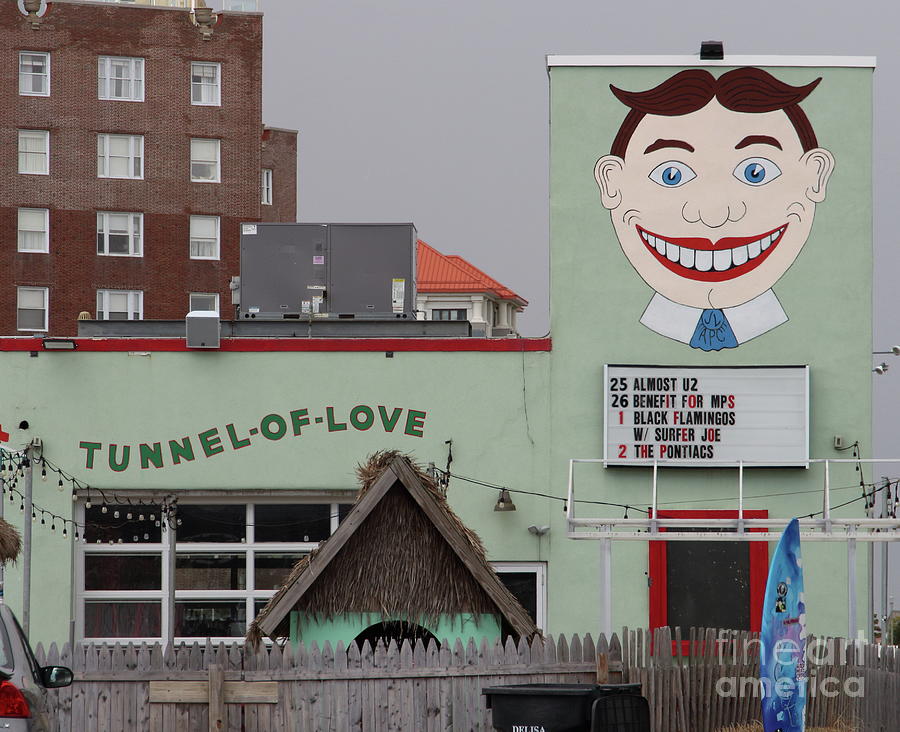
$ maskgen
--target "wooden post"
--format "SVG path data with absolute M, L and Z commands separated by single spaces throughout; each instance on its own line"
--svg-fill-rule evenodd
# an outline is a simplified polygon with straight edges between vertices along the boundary
M 220 666 L 216 664 L 210 664 L 208 669 L 209 673 L 209 689 L 208 693 L 209 703 L 209 728 L 210 732 L 218 732 L 227 728 L 227 710 L 224 698 L 224 669 Z
M 596 684 L 609 684 L 609 648 L 607 637 L 603 632 L 600 633 L 596 647 Z

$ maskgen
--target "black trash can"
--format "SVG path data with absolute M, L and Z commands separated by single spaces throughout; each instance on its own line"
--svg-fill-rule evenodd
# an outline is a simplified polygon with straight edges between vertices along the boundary
M 638 684 L 527 684 L 485 688 L 481 691 L 487 698 L 487 707 L 492 710 L 492 722 L 494 729 L 503 732 L 532 732 L 542 729 L 546 732 L 591 732 L 595 730 L 605 732 L 607 728 L 593 726 L 592 715 L 596 703 L 605 699 L 625 700 L 616 705 L 601 707 L 601 719 L 631 718 L 629 700 L 638 700 L 634 706 L 640 707 L 641 701 L 646 708 L 647 702 L 640 695 L 642 685 Z M 609 727 L 609 732 L 645 732 L 645 727 L 614 727 Z
M 494 729 L 503 732 L 529 732 L 542 729 L 546 732 L 589 732 L 591 709 L 596 697 L 597 684 L 521 684 L 517 685 L 484 688 L 481 693 L 486 696 L 487 708 L 492 709 L 492 722 Z
M 640 684 L 616 685 L 622 687 L 628 686 L 637 687 L 636 690 L 615 689 L 601 686 L 598 690 L 601 694 L 593 703 L 592 707 L 590 732 L 651 732 L 650 719 L 650 713 L 648 701 L 640 695 Z M 602 693 L 605 688 L 607 693 Z

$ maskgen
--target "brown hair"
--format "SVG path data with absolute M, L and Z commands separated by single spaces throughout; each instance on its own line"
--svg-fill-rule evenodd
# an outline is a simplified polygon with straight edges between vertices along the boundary
M 751 67 L 745 67 L 728 71 L 716 80 L 707 70 L 693 69 L 679 72 L 652 89 L 640 92 L 629 92 L 610 85 L 611 92 L 630 109 L 612 144 L 611 153 L 624 159 L 627 146 L 635 130 L 645 115 L 678 116 L 698 111 L 715 98 L 726 109 L 737 112 L 760 113 L 783 110 L 793 125 L 805 152 L 818 146 L 816 137 L 808 118 L 799 105 L 819 84 L 821 77 L 803 86 L 795 87 L 781 81 L 762 69 Z

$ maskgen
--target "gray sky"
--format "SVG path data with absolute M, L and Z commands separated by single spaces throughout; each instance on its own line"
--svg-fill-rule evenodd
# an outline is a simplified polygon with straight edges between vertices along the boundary
M 548 83 L 544 56 L 549 53 L 693 54 L 705 38 L 723 40 L 727 54 L 793 54 L 878 56 L 875 84 L 875 350 L 887 350 L 900 340 L 896 311 L 899 252 L 894 235 L 900 137 L 893 133 L 900 115 L 900 53 L 896 40 L 900 6 L 884 0 L 838 0 L 738 3 L 702 0 L 679 4 L 658 0 L 612 3 L 595 0 L 494 0 L 443 2 L 416 0 L 262 0 L 265 13 L 264 119 L 270 125 L 299 129 L 299 217 L 308 221 L 414 221 L 422 238 L 444 253 L 462 255 L 531 302 L 519 324 L 525 336 L 548 332 Z M 896 437 L 900 424 L 894 414 L 900 388 L 900 358 L 886 356 L 895 369 L 875 379 L 875 443 L 871 453 L 879 457 L 900 456 Z M 900 550 L 891 564 L 895 587 L 900 587 Z M 880 474 L 900 476 L 900 466 L 887 466 Z

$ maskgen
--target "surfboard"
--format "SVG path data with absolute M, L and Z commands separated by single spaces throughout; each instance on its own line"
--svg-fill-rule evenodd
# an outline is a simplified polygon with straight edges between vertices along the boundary
M 772 557 L 765 593 L 760 638 L 760 677 L 762 689 L 762 715 L 764 732 L 803 732 L 805 728 L 805 713 L 807 680 L 806 649 L 806 615 L 798 520 L 794 517 L 785 529 Z

